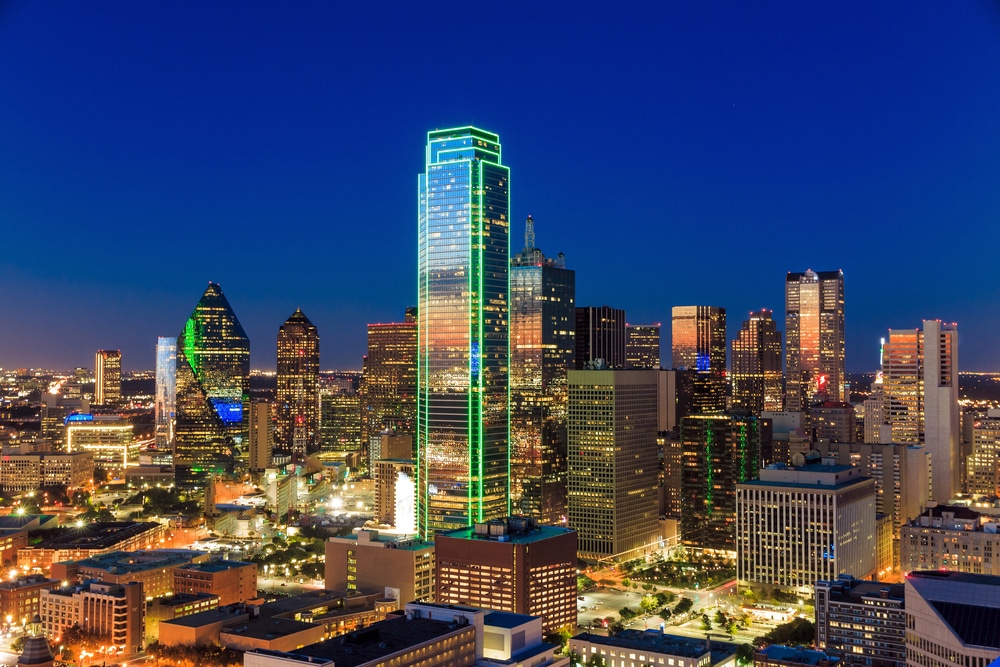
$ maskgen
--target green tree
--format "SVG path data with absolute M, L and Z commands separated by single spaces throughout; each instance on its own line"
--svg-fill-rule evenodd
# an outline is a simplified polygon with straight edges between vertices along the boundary
M 644 614 L 650 614 L 658 608 L 659 606 L 655 597 L 651 595 L 645 595 L 640 602 L 640 608 Z
M 702 614 L 701 619 L 701 629 L 707 632 L 712 630 L 712 622 L 706 614 Z
M 625 630 L 625 625 L 620 621 L 615 621 L 610 623 L 608 627 L 608 632 L 610 636 L 617 635 Z
M 691 599 L 686 597 L 682 597 L 680 601 L 676 604 L 673 611 L 675 615 L 680 615 L 684 614 L 688 612 L 692 609 L 694 603 Z
M 714 617 L 714 621 L 717 627 L 721 627 L 725 625 L 728 621 L 726 614 L 720 609 L 716 611 Z
M 753 645 L 747 643 L 737 646 L 736 657 L 739 664 L 744 665 L 752 664 L 753 662 L 755 651 Z
M 630 621 L 637 616 L 637 612 L 626 606 L 619 610 L 619 614 L 622 620 L 626 622 Z
M 791 645 L 812 645 L 815 641 L 815 625 L 807 619 L 797 618 L 775 628 L 765 635 L 754 640 L 754 646 L 758 648 L 772 644 Z
M 729 618 L 725 626 L 725 630 L 730 637 L 734 637 L 737 632 L 738 625 L 735 619 Z

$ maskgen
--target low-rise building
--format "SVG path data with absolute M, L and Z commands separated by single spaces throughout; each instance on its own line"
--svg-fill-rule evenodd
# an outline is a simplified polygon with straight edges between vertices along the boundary
M 985 515 L 968 507 L 941 505 L 929 508 L 901 528 L 901 564 L 904 571 L 937 569 L 979 574 L 1000 575 L 1000 522 L 996 516 Z
M 81 560 L 113 551 L 135 551 L 159 548 L 167 536 L 167 528 L 158 522 L 97 522 L 78 528 L 67 528 L 52 537 L 37 544 L 19 549 L 17 557 L 18 568 L 31 570 L 49 571 L 53 563 Z
M 22 625 L 29 621 L 39 612 L 41 591 L 50 588 L 59 586 L 59 581 L 40 575 L 29 575 L 10 578 L 0 582 L 0 617 L 12 625 Z
M 854 667 L 906 667 L 904 585 L 863 581 L 848 575 L 841 575 L 832 581 L 817 581 L 815 585 L 816 648 L 843 655 L 842 665 Z
M 5 454 L 3 464 L 0 468 L 0 487 L 7 491 L 28 491 L 47 486 L 63 485 L 72 488 L 82 487 L 92 480 L 95 467 L 93 453 L 85 451 L 75 452 L 41 452 L 17 454 Z
M 435 543 L 413 538 L 401 538 L 371 530 L 362 530 L 352 536 L 328 538 L 325 547 L 325 582 L 328 589 L 349 591 L 361 589 L 384 590 L 385 597 L 392 598 L 402 603 L 434 600 Z
M 89 580 L 98 580 L 107 583 L 124 584 L 135 581 L 141 582 L 147 600 L 172 594 L 174 587 L 174 571 L 179 567 L 209 561 L 209 554 L 187 550 L 152 550 L 134 552 L 114 551 L 78 561 L 52 563 L 51 576 L 56 579 L 69 582 L 83 582 Z
M 148 604 L 146 615 L 146 633 L 148 642 L 158 641 L 159 635 L 159 625 L 161 621 L 170 620 L 218 608 L 219 596 L 210 594 L 179 594 L 156 598 Z
M 50 640 L 57 641 L 68 628 L 76 624 L 86 632 L 107 636 L 120 655 L 128 657 L 145 650 L 145 599 L 141 583 L 131 583 L 123 585 L 89 582 L 83 585 L 71 586 L 41 591 L 40 616 L 46 634 Z
M 737 645 L 733 643 L 712 641 L 665 634 L 657 630 L 648 631 L 626 630 L 609 637 L 585 632 L 569 639 L 569 650 L 580 657 L 579 662 L 587 664 L 599 655 L 607 667 L 735 667 Z
M 790 647 L 772 644 L 754 653 L 753 667 L 835 667 L 841 660 L 840 656 L 830 654 L 825 652 L 796 647 Z
M 222 647 L 243 651 L 262 649 L 278 651 L 292 651 L 308 645 L 323 641 L 326 637 L 323 625 L 279 617 L 275 617 L 257 622 L 252 621 L 225 627 L 220 631 L 219 642 Z
M 257 564 L 237 561 L 213 560 L 207 562 L 195 563 L 175 568 L 173 572 L 174 579 L 173 586 L 173 593 L 211 593 L 219 596 L 221 605 L 229 605 L 248 601 L 257 597 Z

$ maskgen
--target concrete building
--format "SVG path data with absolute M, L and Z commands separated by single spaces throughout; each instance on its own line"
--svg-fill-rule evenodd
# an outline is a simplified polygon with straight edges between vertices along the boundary
M 416 468 L 414 460 L 404 459 L 382 459 L 374 462 L 372 471 L 375 484 L 375 517 L 380 524 L 396 527 L 399 531 L 416 533 L 416 523 L 415 490 Z
M 845 402 L 826 401 L 812 405 L 809 409 L 810 426 L 812 431 L 813 442 L 853 443 L 858 441 L 856 411 L 852 404 Z
M 929 508 L 901 528 L 901 566 L 904 572 L 919 570 L 943 570 L 1000 576 L 1000 517 L 985 515 L 967 507 L 941 505 Z
M 905 610 L 903 585 L 861 581 L 849 575 L 839 575 L 834 581 L 817 581 L 815 585 L 816 648 L 830 652 L 834 651 L 843 656 L 842 664 L 854 667 L 907 667 L 905 640 Z
M 122 356 L 120 350 L 98 350 L 95 356 L 95 376 L 94 399 L 95 404 L 111 408 L 118 407 L 121 402 L 121 366 Z
M 735 667 L 737 644 L 727 642 L 711 641 L 666 634 L 656 631 L 625 630 L 612 636 L 605 636 L 587 633 L 580 634 L 569 639 L 569 649 L 587 663 L 599 656 L 607 667 L 668 667 Z
M 579 534 L 580 557 L 593 560 L 620 558 L 627 559 L 641 554 L 659 539 L 657 496 L 658 477 L 657 444 L 657 370 L 585 370 L 569 372 L 568 466 L 568 525 Z
M 70 626 L 77 625 L 86 632 L 107 636 L 111 644 L 119 648 L 119 655 L 127 658 L 145 650 L 145 598 L 141 583 L 136 582 L 123 585 L 89 582 L 85 584 L 42 591 L 40 601 L 40 615 L 46 635 L 52 640 L 61 636 Z
M 989 409 L 985 417 L 972 420 L 971 452 L 966 461 L 967 478 L 966 491 L 971 495 L 1000 496 L 1000 409 Z
M 5 579 L 0 584 L 0 618 L 9 624 L 15 626 L 22 626 L 39 613 L 40 607 L 39 603 L 41 592 L 46 589 L 59 586 L 60 581 L 39 575 L 23 575 Z
M 194 563 L 174 569 L 174 578 L 173 593 L 180 594 L 210 593 L 220 596 L 219 606 L 245 602 L 257 597 L 257 564 L 236 561 L 214 560 L 201 563 Z
M 554 526 L 539 526 L 531 517 L 511 517 L 439 534 L 435 538 L 435 599 L 436 603 L 465 605 L 542 617 L 546 633 L 576 625 L 577 613 L 577 535 L 575 531 Z
M 71 415 L 65 426 L 66 448 L 67 453 L 83 451 L 92 453 L 95 464 L 110 470 L 124 470 L 126 466 L 137 463 L 140 446 L 134 439 L 133 434 L 134 427 L 128 420 L 115 415 Z M 77 419 L 88 417 L 91 419 Z
M 160 548 L 168 533 L 167 527 L 157 522 L 97 522 L 78 528 L 69 529 L 39 543 L 22 548 L 17 553 L 18 568 L 26 568 L 30 571 L 49 571 L 53 563 L 82 560 L 113 551 L 136 551 Z
M 953 572 L 922 571 L 909 573 L 905 579 L 906 613 L 906 646 L 908 667 L 985 667 L 1000 657 L 1000 577 Z
M 219 596 L 211 594 L 180 594 L 157 598 L 148 604 L 146 616 L 146 633 L 148 642 L 158 641 L 159 635 L 159 625 L 161 621 L 170 620 L 218 608 Z
M 384 535 L 372 530 L 362 530 L 352 536 L 328 538 L 325 547 L 325 584 L 328 589 L 354 591 L 359 589 L 372 590 L 384 590 L 384 597 L 394 599 L 403 604 L 408 602 L 433 600 L 435 575 L 434 543 L 414 538 L 402 538 Z
M 800 273 L 789 272 L 786 277 L 786 318 L 785 325 L 786 347 L 786 386 L 785 409 L 793 412 L 806 410 L 809 405 L 819 400 L 848 401 L 845 359 L 845 306 L 844 275 L 842 270 L 817 272 L 810 269 Z
M 576 370 L 586 369 L 589 365 L 601 360 L 605 368 L 618 369 L 626 368 L 626 349 L 627 343 L 625 310 L 606 306 L 598 307 L 576 307 L 575 312 L 575 351 L 574 366 Z
M 632 369 L 648 369 L 659 370 L 661 366 L 660 339 L 661 324 L 634 325 L 626 323 L 626 367 Z
M 274 415 L 273 405 L 267 400 L 256 400 L 251 403 L 249 413 L 249 469 L 251 473 L 261 473 L 271 466 L 271 454 L 274 447 L 275 438 Z
M 741 583 L 757 586 L 774 586 L 808 595 L 817 580 L 830 580 L 843 572 L 852 572 L 867 578 L 876 572 L 875 480 L 862 476 L 858 467 L 813 463 L 794 468 L 777 464 L 761 470 L 759 479 L 737 484 L 736 532 L 737 536 L 737 576 Z
M 115 551 L 80 560 L 53 563 L 51 570 L 52 578 L 73 583 L 95 580 L 123 585 L 133 581 L 142 583 L 144 593 L 149 600 L 169 595 L 174 592 L 174 573 L 177 568 L 209 561 L 209 555 L 201 552 L 186 550 L 152 550 L 131 552 Z
M 368 342 L 359 389 L 361 408 L 362 439 L 369 452 L 369 464 L 383 458 L 413 459 L 412 434 L 415 427 L 417 368 L 417 314 L 415 308 L 407 308 L 403 322 L 368 324 Z M 381 434 L 388 428 L 391 433 L 397 430 L 409 439 L 405 452 L 400 455 L 377 451 L 382 440 Z
M 743 322 L 739 334 L 731 343 L 730 375 L 732 387 L 732 409 L 737 410 L 746 410 L 758 416 L 764 411 L 780 411 L 783 406 L 782 335 L 777 329 L 771 310 L 763 309 L 749 314 L 749 318 Z
M 65 485 L 69 488 L 79 488 L 89 483 L 93 478 L 95 465 L 93 453 L 88 451 L 68 452 L 43 452 L 19 454 L 4 454 L 3 464 L 0 468 L 0 488 L 6 491 L 28 491 L 47 486 Z

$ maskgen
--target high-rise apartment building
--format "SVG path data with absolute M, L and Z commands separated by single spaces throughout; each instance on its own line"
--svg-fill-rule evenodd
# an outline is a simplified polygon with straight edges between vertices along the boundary
M 739 335 L 731 342 L 731 360 L 732 408 L 736 410 L 747 410 L 759 416 L 763 411 L 781 411 L 783 406 L 782 347 L 782 337 L 776 326 L 771 310 L 763 309 L 749 314 L 749 318 L 743 322 Z
M 740 582 L 755 586 L 773 586 L 810 596 L 816 580 L 832 580 L 844 571 L 866 578 L 876 573 L 875 522 L 875 480 L 863 476 L 857 467 L 812 462 L 794 469 L 778 463 L 761 470 L 759 479 L 737 484 L 737 576 Z
M 209 477 L 219 474 L 232 474 L 236 453 L 247 445 L 248 438 L 249 384 L 249 340 L 218 283 L 210 283 L 177 339 L 175 454 L 176 485 L 183 488 L 204 487 Z
M 320 406 L 319 391 L 320 339 L 317 329 L 299 308 L 280 327 L 277 339 L 277 414 L 275 438 L 279 446 L 291 452 L 296 459 L 300 459 L 319 450 L 320 436 Z
M 909 595 L 904 596 L 904 585 L 864 581 L 845 573 L 832 580 L 820 580 L 815 583 L 816 648 L 841 654 L 844 667 L 907 667 L 907 656 L 905 642 L 906 631 L 905 622 Z
M 607 306 L 599 307 L 577 307 L 575 314 L 575 369 L 579 370 L 584 369 L 600 361 L 605 368 L 626 368 L 626 326 L 625 311 Z
M 681 483 L 681 531 L 683 543 L 690 547 L 717 551 L 736 552 L 737 484 L 758 479 L 761 457 L 761 424 L 758 417 L 726 414 L 688 415 L 681 422 L 680 431 L 682 452 Z
M 711 306 L 675 306 L 672 310 L 672 367 L 678 369 L 684 368 L 694 372 L 693 382 L 692 411 L 696 413 L 718 412 L 726 410 L 726 308 Z
M 511 502 L 517 513 L 534 517 L 544 523 L 557 523 L 565 519 L 567 454 L 566 435 L 567 399 L 567 370 L 573 365 L 575 326 L 575 272 L 566 268 L 562 253 L 555 259 L 547 258 L 535 245 L 534 222 L 530 215 L 526 222 L 525 245 L 521 252 L 511 258 L 510 279 L 510 355 L 511 359 L 510 378 Z
M 803 273 L 788 273 L 786 279 L 786 376 L 785 410 L 796 412 L 805 411 L 817 395 L 823 400 L 845 401 L 849 398 L 846 391 L 844 301 L 844 271 L 815 272 L 810 269 Z
M 273 405 L 267 400 L 256 400 L 250 405 L 249 424 L 249 470 L 253 473 L 261 473 L 270 465 L 272 452 L 274 447 L 274 432 Z
M 156 349 L 155 384 L 155 445 L 161 449 L 172 448 L 175 424 L 177 349 L 177 339 L 173 337 L 158 337 Z
M 660 334 L 661 324 L 636 325 L 626 324 L 626 367 L 632 369 L 652 369 L 657 370 L 661 368 L 660 349 Z
M 967 458 L 967 493 L 977 495 L 1000 495 L 1000 409 L 989 409 L 985 417 L 976 418 L 972 424 L 972 452 Z
M 418 178 L 418 340 L 417 439 L 418 522 L 421 535 L 430 538 L 436 531 L 454 529 L 509 514 L 509 311 L 509 168 L 502 164 L 499 136 L 475 127 L 462 127 L 428 132 L 425 171 Z
M 568 466 L 568 525 L 578 532 L 580 556 L 591 561 L 619 557 L 627 559 L 643 554 L 643 550 L 659 538 L 657 489 L 658 483 L 657 408 L 658 370 L 585 370 L 569 372 Z
M 925 446 L 931 457 L 931 498 L 944 503 L 961 491 L 960 482 L 961 467 L 960 454 L 960 414 L 958 402 L 958 326 L 925 319 L 922 329 L 892 330 L 883 351 L 882 371 L 883 375 L 884 414 L 888 421 L 893 443 Z
M 98 350 L 95 359 L 95 385 L 94 404 L 109 407 L 117 407 L 121 402 L 121 350 Z
M 415 308 L 407 308 L 403 322 L 369 324 L 367 353 L 364 359 L 362 376 L 360 384 L 362 441 L 371 453 L 374 440 L 381 437 L 381 433 L 386 429 L 412 435 L 415 429 L 417 365 L 417 313 Z

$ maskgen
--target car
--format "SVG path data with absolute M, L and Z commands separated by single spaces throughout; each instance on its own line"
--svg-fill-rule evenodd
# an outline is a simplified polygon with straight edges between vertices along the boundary
M 583 601 L 585 601 L 585 596 L 578 596 L 578 600 Z

